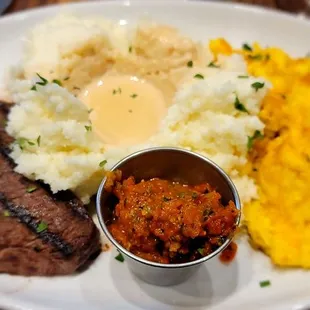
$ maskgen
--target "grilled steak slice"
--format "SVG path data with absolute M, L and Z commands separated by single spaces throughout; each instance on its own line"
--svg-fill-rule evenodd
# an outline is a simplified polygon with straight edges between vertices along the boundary
M 0 103 L 0 273 L 7 273 L 31 276 L 36 275 L 46 276 L 71 274 L 84 264 L 94 252 L 98 251 L 100 246 L 98 230 L 82 204 L 71 192 L 66 192 L 56 195 L 51 194 L 47 187 L 37 182 L 31 181 L 14 171 L 14 163 L 8 156 L 9 148 L 12 138 L 8 136 L 3 127 L 9 108 L 8 104 Z

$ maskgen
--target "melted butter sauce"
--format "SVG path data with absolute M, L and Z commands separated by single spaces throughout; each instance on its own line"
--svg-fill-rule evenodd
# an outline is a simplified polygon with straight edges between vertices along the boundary
M 165 114 L 167 109 L 164 97 L 161 91 L 152 85 L 151 83 L 133 76 L 112 76 L 106 75 L 101 78 L 93 82 L 84 89 L 79 96 L 79 99 L 87 105 L 92 111 L 90 114 L 90 119 L 92 123 L 93 129 L 105 143 L 112 145 L 129 145 L 144 142 L 158 130 L 161 121 Z

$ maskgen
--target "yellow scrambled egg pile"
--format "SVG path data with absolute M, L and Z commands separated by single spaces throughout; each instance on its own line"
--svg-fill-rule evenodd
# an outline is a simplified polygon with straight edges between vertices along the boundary
M 310 58 L 294 59 L 278 48 L 268 48 L 262 49 L 257 43 L 252 46 L 247 46 L 241 51 L 234 51 L 244 55 L 248 65 L 248 70 L 251 75 L 264 77 L 274 85 L 264 100 L 260 116 L 266 125 L 263 140 L 258 139 L 249 155 L 252 163 L 253 176 L 256 180 L 259 188 L 260 199 L 244 206 L 245 222 L 253 245 L 262 250 L 271 258 L 274 264 L 285 267 L 297 267 L 310 268 L 310 62 Z M 233 50 L 222 38 L 211 41 L 210 47 L 216 57 L 217 53 L 230 54 Z

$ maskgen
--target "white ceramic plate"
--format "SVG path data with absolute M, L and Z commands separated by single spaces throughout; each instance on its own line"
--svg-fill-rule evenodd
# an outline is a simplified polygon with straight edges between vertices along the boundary
M 136 310 L 143 309 L 165 310 L 170 309 L 282 309 L 310 309 L 305 306 L 310 304 L 310 273 L 300 270 L 280 271 L 273 268 L 268 258 L 262 254 L 252 251 L 245 240 L 240 240 L 238 255 L 234 262 L 228 266 L 221 265 L 217 258 L 205 264 L 198 273 L 186 282 L 178 286 L 165 288 L 148 285 L 133 277 L 127 269 L 126 263 L 120 263 L 114 259 L 115 251 L 105 252 L 83 273 L 65 277 L 45 278 L 29 278 L 0 274 L 0 309 L 49 310 L 61 309 L 66 310 L 85 309 L 89 310 L 116 309 Z M 206 40 L 222 36 L 238 47 L 242 42 L 258 40 L 264 45 L 276 45 L 295 55 L 305 55 L 310 49 L 310 22 L 272 11 L 246 6 L 224 3 L 196 2 L 179 2 L 161 1 L 92 2 L 28 11 L 0 19 L 0 79 L 4 76 L 6 68 L 20 59 L 23 34 L 35 24 L 64 10 L 85 15 L 98 15 L 110 19 L 120 20 L 122 24 L 133 23 L 146 15 L 157 21 L 174 25 L 193 38 Z M 266 288 L 260 288 L 259 281 L 269 279 L 273 285 Z

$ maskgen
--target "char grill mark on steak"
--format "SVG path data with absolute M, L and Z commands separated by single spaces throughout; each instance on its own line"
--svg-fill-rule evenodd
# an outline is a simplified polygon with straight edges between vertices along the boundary
M 81 202 L 73 193 L 68 191 L 52 194 L 49 187 L 39 182 L 31 181 L 14 171 L 15 163 L 9 156 L 10 150 L 9 145 L 15 140 L 6 133 L 4 126 L 10 107 L 10 104 L 0 103 L 0 272 L 24 275 L 59 275 L 70 274 L 79 269 L 89 258 L 93 254 L 97 252 L 100 248 L 99 232 Z M 40 222 L 46 222 L 47 229 L 38 233 L 37 229 Z M 37 188 L 32 192 L 27 191 L 31 187 Z M 10 216 L 5 216 L 5 211 L 9 211 Z
M 45 242 L 49 243 L 59 250 L 64 256 L 70 256 L 73 252 L 73 248 L 56 234 L 49 232 L 48 229 L 41 232 L 37 232 L 39 224 L 37 220 L 25 209 L 21 206 L 17 206 L 7 200 L 4 194 L 0 192 L 0 202 L 4 205 L 5 209 L 9 211 L 12 216 L 18 218 L 19 221 L 24 224 L 34 233 L 41 239 Z

